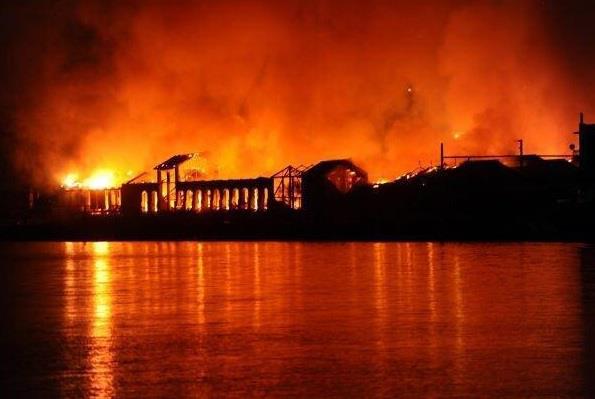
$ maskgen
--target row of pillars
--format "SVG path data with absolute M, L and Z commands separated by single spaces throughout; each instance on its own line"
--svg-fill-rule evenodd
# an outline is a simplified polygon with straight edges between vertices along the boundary
M 233 210 L 262 211 L 268 209 L 269 191 L 267 187 L 254 187 L 250 188 L 236 188 L 188 190 L 178 190 L 177 193 L 175 207 L 169 209 L 194 211 L 196 212 Z M 150 195 L 147 191 L 143 191 L 141 195 L 141 211 L 144 213 L 152 212 L 154 213 L 159 211 L 159 204 L 157 191 L 152 191 Z
M 114 211 L 119 209 L 121 205 L 121 195 L 119 189 L 88 190 L 86 189 L 65 190 L 65 206 L 72 208 L 80 208 L 80 210 L 87 212 L 101 212 Z

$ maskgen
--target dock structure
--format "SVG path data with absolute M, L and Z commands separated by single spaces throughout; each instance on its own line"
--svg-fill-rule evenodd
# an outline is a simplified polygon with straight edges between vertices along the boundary
M 438 166 L 417 169 L 391 181 L 373 184 L 369 182 L 367 172 L 348 159 L 324 160 L 312 165 L 288 166 L 267 177 L 228 179 L 213 179 L 204 166 L 205 159 L 196 153 L 177 154 L 159 163 L 148 172 L 142 173 L 119 187 L 101 190 L 81 189 L 63 189 L 64 206 L 73 211 L 99 215 L 110 214 L 130 215 L 180 213 L 262 213 L 274 210 L 303 212 L 323 217 L 338 214 L 337 218 L 353 219 L 384 207 L 383 214 L 391 214 L 411 203 L 421 203 L 416 197 L 433 190 L 441 191 L 431 198 L 444 198 L 452 202 L 452 194 L 460 184 L 462 198 L 472 198 L 471 193 L 481 188 L 485 198 L 500 198 L 504 203 L 509 196 L 502 197 L 497 193 L 509 193 L 511 197 L 522 198 L 524 190 L 547 191 L 551 197 L 563 202 L 572 203 L 579 194 L 590 192 L 584 182 L 595 177 L 595 124 L 586 124 L 581 113 L 579 124 L 579 149 L 570 144 L 571 154 L 526 154 L 523 140 L 517 140 L 519 153 L 491 155 L 483 154 L 447 154 L 444 143 L 440 143 L 440 158 Z
M 270 178 L 262 177 L 246 179 L 206 180 L 186 182 L 180 182 L 177 187 L 177 192 L 176 209 L 181 210 L 201 212 L 222 210 L 229 211 L 264 211 L 268 209 L 269 205 L 269 195 L 272 190 L 272 182 Z
M 143 173 L 121 186 L 122 214 L 143 214 L 186 211 L 195 213 L 232 211 L 237 212 L 260 212 L 267 211 L 272 207 L 299 210 L 306 204 L 336 195 L 344 195 L 357 185 L 367 184 L 367 173 L 347 159 L 324 161 L 312 166 L 301 166 L 295 167 L 290 165 L 269 177 L 262 177 L 235 179 L 207 179 L 192 163 L 196 158 L 197 154 L 177 154 L 153 167 L 155 175 Z M 306 197 L 311 198 L 309 203 Z
M 270 200 L 269 195 L 272 191 L 272 178 L 262 177 L 247 179 L 206 179 L 197 166 L 192 164 L 199 154 L 190 153 L 175 155 L 160 163 L 153 168 L 155 172 L 155 179 L 145 173 L 122 185 L 122 212 L 126 214 L 151 213 L 158 213 L 180 211 L 208 212 L 217 211 L 262 211 L 268 209 Z

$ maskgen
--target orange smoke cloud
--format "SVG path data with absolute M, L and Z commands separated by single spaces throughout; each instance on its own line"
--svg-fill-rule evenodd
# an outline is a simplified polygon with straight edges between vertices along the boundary
M 44 166 L 52 177 L 70 170 L 91 171 L 100 168 L 141 171 L 178 152 L 204 152 L 221 177 L 269 175 L 288 164 L 309 164 L 325 158 L 352 157 L 369 171 L 371 178 L 394 177 L 419 165 L 437 164 L 439 142 L 446 142 L 448 152 L 513 152 L 517 138 L 525 138 L 527 151 L 547 153 L 565 153 L 580 102 L 565 84 L 564 74 L 551 48 L 539 5 L 526 2 L 419 2 L 399 5 L 380 1 L 353 2 L 337 1 L 303 2 L 225 1 L 177 3 L 141 2 L 129 6 L 84 4 L 60 20 L 64 28 L 52 37 L 34 102 L 19 112 L 20 159 L 28 159 L 27 165 Z M 34 154 L 27 150 L 35 142 Z

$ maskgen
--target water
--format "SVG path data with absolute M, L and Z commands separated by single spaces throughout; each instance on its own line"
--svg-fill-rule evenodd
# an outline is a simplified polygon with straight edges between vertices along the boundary
M 1 348 L 1 396 L 20 395 L 82 397 L 255 397 L 574 397 L 593 396 L 595 372 L 595 247 L 576 244 L 305 243 L 5 243 L 0 245 Z

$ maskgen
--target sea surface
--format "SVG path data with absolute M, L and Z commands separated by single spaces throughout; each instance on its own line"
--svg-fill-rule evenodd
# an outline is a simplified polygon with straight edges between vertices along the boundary
M 51 243 L 0 243 L 1 374 L 0 396 L 73 397 L 237 397 L 295 397 L 312 398 L 345 397 L 593 397 L 595 393 L 595 247 L 585 244 L 527 243 L 385 243 L 183 242 L 59 242 Z

